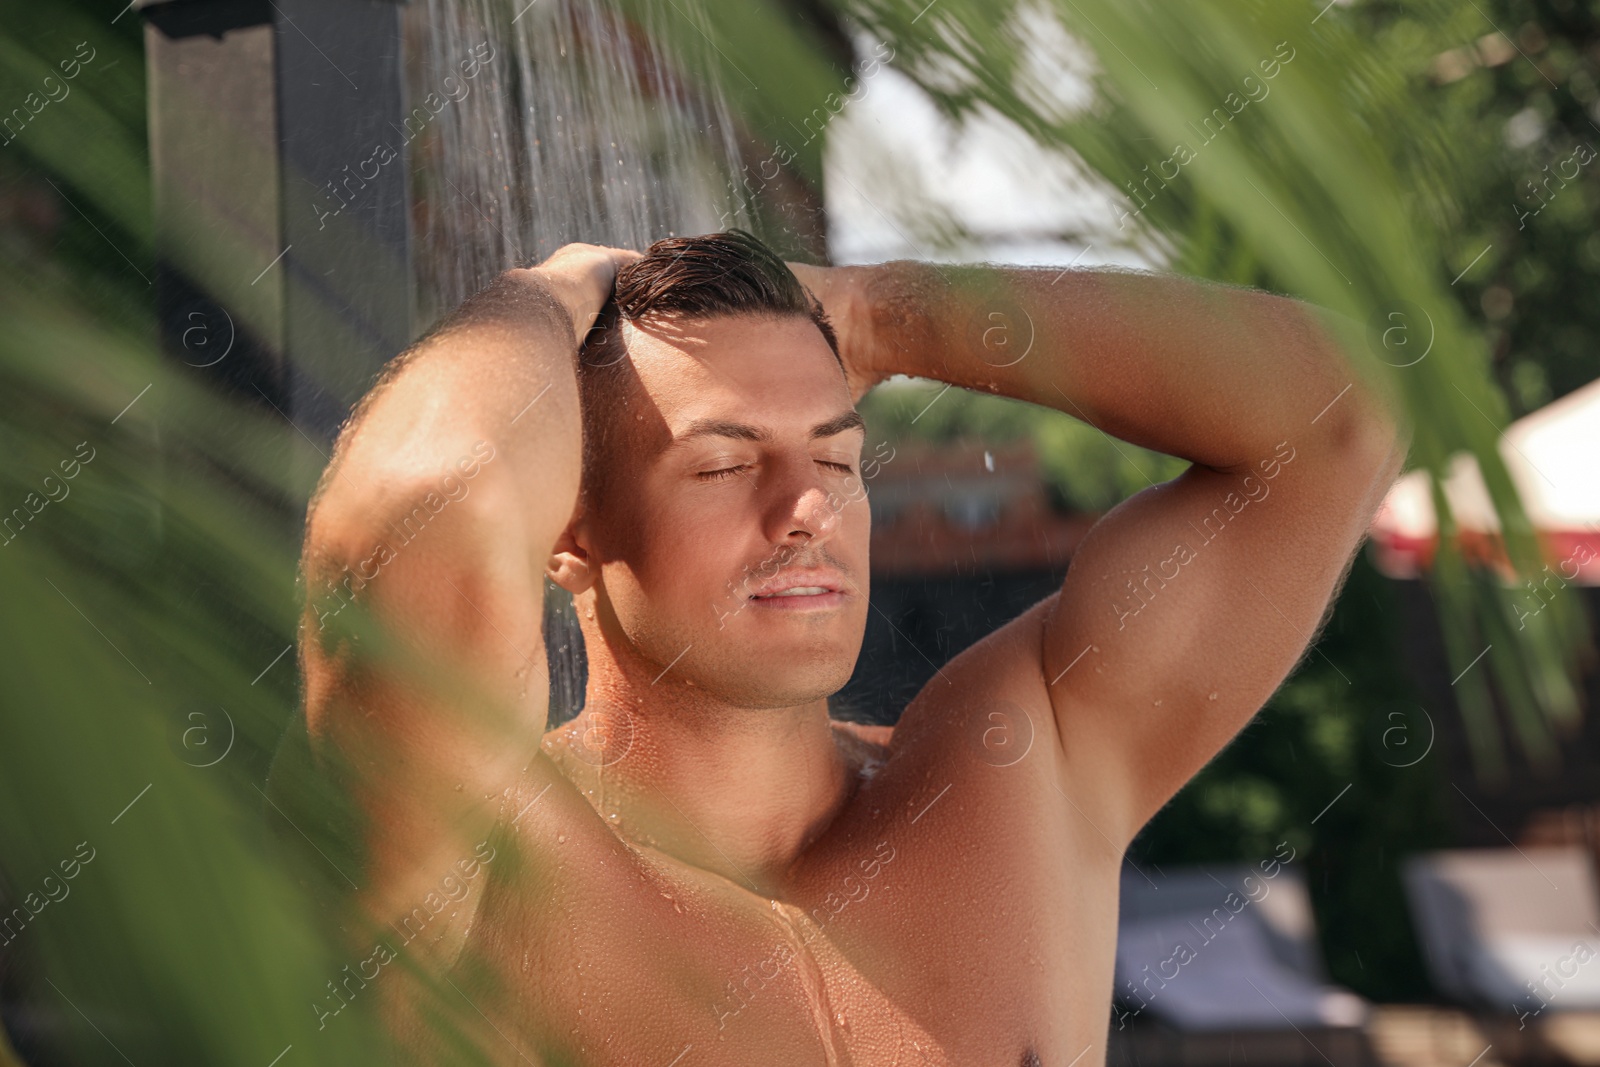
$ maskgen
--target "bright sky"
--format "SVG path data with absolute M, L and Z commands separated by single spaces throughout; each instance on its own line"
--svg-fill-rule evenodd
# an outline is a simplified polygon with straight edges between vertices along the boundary
M 998 116 L 976 119 L 959 129 L 942 116 L 916 85 L 893 68 L 882 67 L 873 75 L 865 93 L 847 106 L 828 128 L 824 175 L 834 262 L 859 263 L 901 258 L 948 261 L 989 260 L 1027 265 L 1150 265 L 1105 240 L 1061 240 L 1058 233 L 1116 233 L 1117 212 L 1105 183 L 1085 177 L 1067 159 L 1039 150 L 1016 126 Z

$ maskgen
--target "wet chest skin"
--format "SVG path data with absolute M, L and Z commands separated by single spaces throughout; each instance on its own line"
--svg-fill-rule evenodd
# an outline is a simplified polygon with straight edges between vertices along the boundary
M 620 843 L 575 790 L 571 804 L 547 804 L 517 827 L 525 862 L 505 865 L 488 888 L 472 932 L 472 948 L 515 1017 L 528 1020 L 516 1047 L 579 1063 L 689 1065 L 939 1065 L 1091 1067 L 1102 1062 L 1109 1011 L 1119 856 L 1063 801 L 1051 778 L 1060 772 L 1053 741 L 1001 759 L 962 728 L 927 730 L 864 781 L 835 823 L 804 855 L 777 900 L 655 852 Z M 952 723 L 970 717 L 954 708 Z
M 859 791 L 834 832 L 818 842 L 782 900 L 764 898 L 723 878 L 639 849 L 587 849 L 577 835 L 565 835 L 549 865 L 492 884 L 474 928 L 474 949 L 500 978 L 505 1006 L 553 1047 L 591 1064 L 819 1065 L 967 1064 L 1097 1064 L 1104 1054 L 1115 924 L 1115 865 L 1085 861 L 1058 841 L 1083 837 L 1038 810 L 1043 800 L 1025 774 L 942 782 L 938 775 L 894 774 L 892 766 Z

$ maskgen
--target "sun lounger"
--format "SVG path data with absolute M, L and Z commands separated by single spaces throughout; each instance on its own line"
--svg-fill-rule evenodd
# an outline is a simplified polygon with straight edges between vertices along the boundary
M 1127 871 L 1124 875 L 1115 986 L 1121 1009 L 1137 1015 L 1147 1013 L 1187 1031 L 1268 1030 L 1313 1027 L 1360 1027 L 1368 1015 L 1367 1003 L 1348 991 L 1329 985 L 1323 976 L 1308 895 L 1299 872 L 1274 862 L 1272 878 L 1255 868 L 1236 866 L 1166 873 Z
M 1587 852 L 1577 847 L 1445 851 L 1413 856 L 1404 867 L 1404 883 L 1429 973 L 1440 991 L 1458 1002 L 1532 1018 L 1551 1012 L 1600 1009 L 1600 911 L 1593 868 Z

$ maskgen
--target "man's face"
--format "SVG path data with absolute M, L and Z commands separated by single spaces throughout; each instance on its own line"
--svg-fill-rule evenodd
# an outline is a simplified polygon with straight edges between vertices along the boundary
M 864 433 L 838 362 L 817 328 L 806 318 L 738 316 L 623 329 L 628 362 L 613 379 L 620 394 L 592 416 L 610 420 L 616 438 L 599 452 L 607 465 L 604 489 L 582 528 L 598 584 L 579 599 L 580 610 L 590 610 L 619 657 L 638 656 L 646 666 L 740 707 L 789 707 L 834 693 L 848 680 L 860 650 L 867 612 L 869 511 L 858 470 Z

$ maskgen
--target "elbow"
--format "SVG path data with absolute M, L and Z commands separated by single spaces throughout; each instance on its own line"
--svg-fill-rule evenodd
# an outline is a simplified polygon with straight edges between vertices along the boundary
M 1338 312 L 1296 301 L 1293 335 L 1309 358 L 1308 366 L 1317 385 L 1308 398 L 1308 411 L 1331 395 L 1331 400 L 1310 419 L 1333 459 L 1354 472 L 1368 472 L 1375 477 L 1395 474 L 1403 464 L 1413 434 L 1396 389 L 1379 374 L 1372 373 L 1357 354 L 1367 337 L 1360 323 Z
M 1398 415 L 1388 418 L 1389 435 L 1385 463 L 1383 469 L 1390 482 L 1397 478 L 1408 456 L 1413 436 L 1413 430 L 1408 420 Z
M 1376 467 L 1379 472 L 1398 471 L 1408 453 L 1412 437 L 1412 428 L 1396 398 L 1363 389 L 1357 403 L 1353 405 L 1346 424 L 1340 427 L 1340 441 L 1345 451 L 1365 459 Z
M 1407 420 L 1386 401 L 1372 394 L 1366 394 L 1330 426 L 1326 441 L 1330 460 L 1360 495 L 1368 511 L 1375 511 L 1403 469 L 1411 441 L 1411 429 Z

